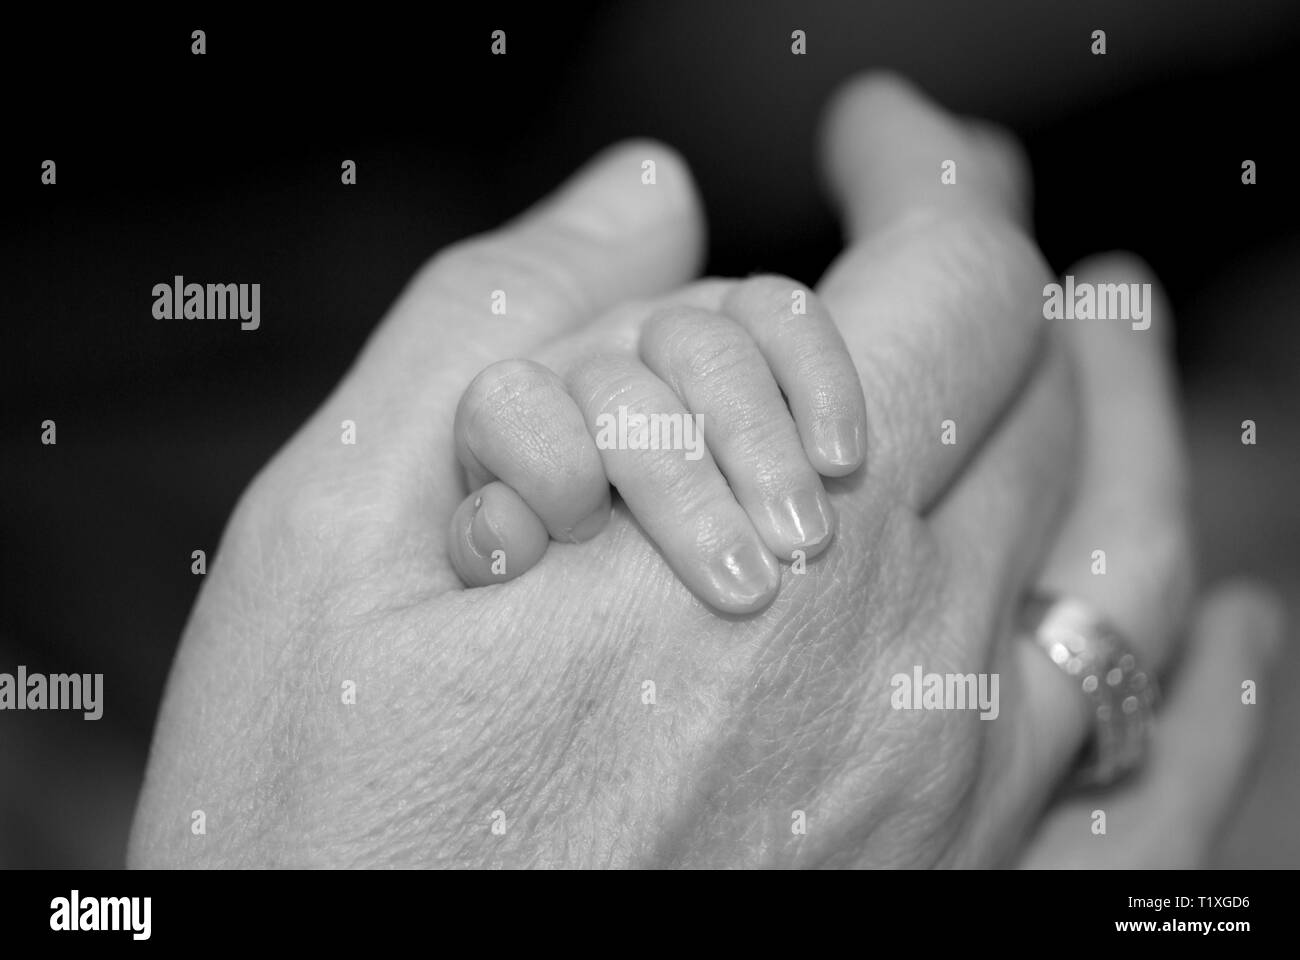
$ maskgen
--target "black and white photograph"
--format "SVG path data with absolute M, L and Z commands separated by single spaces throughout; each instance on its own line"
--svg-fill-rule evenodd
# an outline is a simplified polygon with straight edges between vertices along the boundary
M 578 3 L 288 10 L 32 11 L 6 28 L 2 530 L 0 549 L 0 867 L 72 877 L 47 908 L 14 921 L 38 931 L 149 940 L 148 898 L 108 899 L 158 872 L 330 871 L 480 871 L 770 870 L 1045 871 L 1109 894 L 1081 936 L 1251 935 L 1238 881 L 1125 884 L 1125 871 L 1268 871 L 1300 867 L 1300 457 L 1294 120 L 1300 9 L 1292 0 L 729 2 Z M 960 887 L 992 898 L 998 876 Z

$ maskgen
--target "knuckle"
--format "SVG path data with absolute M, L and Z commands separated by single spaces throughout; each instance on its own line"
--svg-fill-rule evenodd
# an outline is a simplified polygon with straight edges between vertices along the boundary
M 758 358 L 748 338 L 741 331 L 716 328 L 701 333 L 691 339 L 691 343 L 683 345 L 676 366 L 680 375 L 699 383 L 713 384 L 724 396 L 745 392 L 745 384 L 753 376 Z
M 600 413 L 622 405 L 632 409 L 649 408 L 654 404 L 654 379 L 637 366 L 620 357 L 598 354 L 580 360 L 570 372 L 570 383 L 575 399 L 584 410 Z
M 490 422 L 517 415 L 520 411 L 537 408 L 540 396 L 554 389 L 554 375 L 545 367 L 533 361 L 521 359 L 509 359 L 493 363 L 478 374 L 467 388 L 464 401 L 471 423 Z
M 722 315 L 693 310 L 691 316 L 682 315 L 666 330 L 664 346 L 675 377 L 697 383 L 718 383 L 729 389 L 740 387 L 747 373 L 752 373 L 752 365 L 758 359 L 757 348 L 742 327 Z
M 1024 150 L 1018 139 L 1006 127 L 982 119 L 967 122 L 965 129 L 974 159 L 981 173 L 1008 199 L 1019 201 L 1025 192 L 1030 180 L 1029 170 L 1030 166 Z
M 1051 275 L 1041 254 L 1031 238 L 1015 224 L 1002 218 L 985 217 L 978 214 L 966 214 L 955 218 L 942 225 L 932 225 L 931 229 L 948 235 L 950 247 L 962 251 L 970 267 L 990 272 L 995 276 L 1028 281 L 1038 294 L 1039 278 Z
M 715 316 L 712 312 L 698 307 L 678 303 L 654 308 L 646 321 L 643 336 L 661 347 L 675 345 L 678 341 L 690 338 L 712 322 Z
M 244 540 L 257 545 L 251 555 L 257 564 L 272 567 L 290 562 L 299 566 L 310 558 L 327 553 L 343 557 L 345 548 L 365 535 L 365 522 L 355 509 L 357 483 L 352 477 L 312 472 L 296 477 L 291 485 L 277 482 L 258 491 L 256 496 L 241 504 L 238 513 L 240 520 L 232 525 L 245 534 Z M 375 505 L 372 512 L 379 512 L 383 505 Z
M 928 221 L 919 228 L 919 236 L 913 238 L 935 250 L 935 262 L 954 290 L 978 295 L 978 316 L 988 313 L 1000 322 L 1017 325 L 1026 337 L 1037 343 L 1048 327 L 1043 308 L 1043 288 L 1054 280 L 1054 276 L 1033 240 L 1015 224 L 1003 219 L 969 214 L 945 220 Z
M 736 300 L 763 305 L 773 303 L 790 302 L 792 291 L 806 289 L 803 285 L 786 276 L 779 274 L 760 274 L 744 279 L 732 294 Z
M 672 306 L 653 308 L 644 323 L 641 336 L 643 346 L 655 352 L 661 353 L 665 351 L 669 342 L 678 336 L 682 328 L 690 328 L 697 320 L 698 312 L 683 306 Z
M 675 381 L 692 383 L 711 382 L 721 377 L 734 378 L 737 369 L 758 356 L 756 346 L 742 327 L 724 315 L 696 308 L 679 306 L 658 310 L 648 321 L 642 342 L 643 354 L 661 361 Z
M 780 337 L 795 336 L 806 333 L 812 328 L 808 319 L 826 316 L 819 299 L 809 287 L 789 277 L 778 274 L 764 274 L 748 278 L 737 285 L 728 297 L 726 305 L 729 312 L 742 316 L 765 329 L 768 335 Z M 802 299 L 802 312 L 795 313 L 795 304 Z
M 846 348 L 840 345 L 834 345 L 828 350 L 825 343 L 806 337 L 794 337 L 788 348 L 789 364 L 794 377 L 811 387 L 810 394 L 824 399 L 828 406 L 835 407 L 840 405 L 835 399 L 854 386 L 848 380 L 847 371 L 854 369 Z
M 729 432 L 719 439 L 730 442 L 758 480 L 768 483 L 778 478 L 794 476 L 811 469 L 807 464 L 796 434 L 790 425 L 772 417 L 751 415 L 737 420 Z
M 492 242 L 484 237 L 474 237 L 451 245 L 437 252 L 425 265 L 421 274 L 421 281 L 445 291 L 464 289 L 481 285 L 481 281 L 493 271 L 495 260 L 491 253 Z
M 715 523 L 720 518 L 730 519 L 737 508 L 731 491 L 714 469 L 698 469 L 693 465 L 675 458 L 656 458 L 660 461 L 656 483 L 661 489 L 664 496 L 680 507 L 681 515 L 687 517 L 712 518 Z

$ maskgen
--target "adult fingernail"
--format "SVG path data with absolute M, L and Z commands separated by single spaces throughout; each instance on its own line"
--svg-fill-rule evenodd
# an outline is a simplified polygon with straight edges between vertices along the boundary
M 806 489 L 795 492 L 783 500 L 775 511 L 774 523 L 783 541 L 793 548 L 805 548 L 819 546 L 829 539 L 833 528 L 833 512 L 822 490 Z
M 827 461 L 838 466 L 855 466 L 861 461 L 863 445 L 860 428 L 855 420 L 839 419 L 819 422 L 814 426 L 814 439 L 818 448 Z
M 780 583 L 780 571 L 774 559 L 762 546 L 754 542 L 742 542 L 721 554 L 709 566 L 709 575 L 715 594 L 725 606 L 738 612 L 753 612 L 769 600 Z

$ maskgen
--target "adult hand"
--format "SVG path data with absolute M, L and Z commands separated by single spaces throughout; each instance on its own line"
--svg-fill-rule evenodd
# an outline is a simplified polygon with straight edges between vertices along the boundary
M 136 865 L 918 865 L 1001 862 L 1012 856 L 1085 731 L 1080 710 L 1016 634 L 1013 612 L 1042 567 L 1070 490 L 1079 438 L 1067 352 L 1041 319 L 1045 267 L 1021 227 L 1023 179 L 1012 154 L 986 134 L 973 134 L 889 81 L 872 81 L 845 92 L 831 120 L 830 162 L 854 243 L 820 288 L 853 351 L 869 406 L 868 468 L 828 487 L 841 520 L 839 539 L 759 617 L 728 621 L 701 608 L 621 511 L 595 542 L 553 546 L 537 569 L 506 585 L 463 591 L 444 555 L 445 523 L 464 493 L 451 452 L 454 405 L 466 382 L 488 362 L 529 353 L 619 301 L 652 296 L 689 278 L 702 248 L 699 211 L 683 164 L 662 148 L 638 143 L 610 152 L 520 223 L 441 253 L 413 283 L 335 394 L 258 478 L 238 506 L 183 640 L 164 703 L 129 854 Z M 1001 714 L 893 711 L 889 677 L 919 664 L 928 672 L 1001 673 Z M 940 193 L 940 160 L 957 160 L 961 187 Z M 490 313 L 492 290 L 508 292 L 508 316 Z M 942 420 L 956 421 L 958 444 L 940 444 Z M 339 443 L 341 421 L 356 423 L 357 444 Z M 640 184 L 643 160 L 656 161 L 656 185 Z M 206 833 L 190 828 L 202 809 Z

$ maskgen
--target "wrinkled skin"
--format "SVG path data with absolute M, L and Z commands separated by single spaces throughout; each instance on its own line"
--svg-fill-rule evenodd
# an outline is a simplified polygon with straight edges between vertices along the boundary
M 605 187 L 577 187 L 520 223 L 437 256 L 397 304 L 341 387 L 252 484 L 233 515 L 176 657 L 132 838 L 129 863 L 144 866 L 917 866 L 1002 864 L 1014 859 L 1083 734 L 1082 699 L 1071 700 L 1053 666 L 1017 638 L 1013 612 L 1042 569 L 1070 497 L 1080 448 L 1079 406 L 1066 350 L 1040 319 L 1046 266 L 1022 230 L 1014 158 L 928 113 L 905 128 L 940 142 L 935 156 L 956 156 L 973 189 L 930 207 L 930 177 L 905 184 L 914 160 L 887 142 L 861 168 L 889 183 L 854 187 L 832 169 L 854 243 L 818 287 L 853 352 L 868 403 L 867 468 L 827 487 L 840 520 L 836 542 L 800 576 L 786 568 L 779 598 L 762 614 L 729 620 L 706 609 L 677 579 L 622 508 L 593 542 L 552 545 L 537 568 L 506 584 L 465 591 L 446 561 L 445 524 L 466 491 L 452 455 L 452 419 L 460 392 L 491 361 L 534 354 L 625 301 L 622 316 L 694 275 L 703 239 L 688 185 L 608 217 Z M 888 678 L 920 663 L 926 671 L 1000 674 L 1000 713 L 894 711 Z M 656 145 L 636 144 L 610 159 L 594 179 L 637 174 L 641 156 L 654 151 L 663 190 L 688 180 L 679 161 Z M 850 128 L 887 119 L 908 96 L 889 83 L 849 96 Z M 510 289 L 511 317 L 492 317 L 485 291 Z M 936 424 L 957 417 L 960 443 L 941 446 Z M 1152 575 L 1166 586 L 1185 580 L 1168 561 Z M 340 421 L 358 423 L 357 445 L 339 444 Z M 206 834 L 190 831 L 194 810 L 206 813 Z M 802 810 L 807 834 L 791 830 Z
M 987 603 L 960 595 L 945 557 L 921 521 L 886 494 L 859 493 L 852 506 L 836 501 L 846 521 L 839 550 L 787 584 L 773 608 L 756 619 L 725 623 L 687 594 L 623 512 L 596 544 L 554 550 L 538 574 L 498 587 L 426 598 L 390 590 L 390 561 L 350 556 L 346 584 L 321 561 L 347 549 L 324 532 L 283 517 L 272 535 L 254 533 L 241 545 L 238 519 L 190 630 L 161 722 L 184 731 L 173 756 L 171 814 L 146 808 L 154 823 L 184 837 L 190 806 L 207 810 L 209 835 L 172 847 L 167 862 L 231 865 L 791 865 L 856 862 L 925 865 L 974 858 L 966 821 L 989 731 L 1008 726 L 957 713 L 891 714 L 887 677 L 918 662 L 941 672 L 985 669 L 952 654 L 963 648 L 962 625 L 986 621 Z M 183 744 L 197 739 L 257 747 L 251 755 L 200 752 Z M 805 810 L 810 826 L 807 838 L 790 834 L 792 811 Z M 234 583 L 222 570 L 257 571 L 253 585 Z M 504 838 L 487 830 L 499 808 L 509 821 Z M 343 680 L 357 683 L 356 706 L 340 703 Z M 645 680 L 655 682 L 656 704 L 641 702 Z
M 134 850 L 165 851 L 159 862 L 225 865 L 693 865 L 930 864 L 965 862 L 988 855 L 967 818 L 979 793 L 998 782 L 985 738 L 1013 723 L 981 721 L 970 713 L 893 713 L 888 678 L 919 663 L 939 672 L 985 671 L 1009 601 L 967 574 L 978 558 L 947 553 L 890 477 L 860 476 L 829 485 L 842 526 L 835 548 L 797 577 L 787 569 L 781 596 L 762 616 L 727 620 L 708 611 L 675 578 L 624 510 L 589 545 L 554 545 L 539 568 L 511 583 L 466 592 L 429 564 L 438 530 L 378 474 L 392 465 L 356 460 L 340 471 L 333 433 L 341 414 L 327 408 L 252 486 L 234 517 L 186 635 L 160 721 L 171 755 L 161 790 L 155 768 L 140 819 L 156 829 L 135 838 Z M 953 257 L 989 257 L 988 235 L 971 231 Z M 189 810 L 206 810 L 208 835 L 187 837 Z M 992 665 L 1004 676 L 1003 703 L 1014 703 L 1014 667 Z M 802 809 L 809 825 L 806 837 L 791 834 L 792 815 Z M 342 704 L 341 684 L 356 682 L 356 705 Z M 489 831 L 497 809 L 506 817 L 505 835 Z M 654 681 L 655 704 L 643 704 L 643 682 Z M 213 740 L 237 748 L 210 754 Z M 1054 450 L 1068 454 L 1069 429 Z
M 786 587 L 773 609 L 756 620 L 725 623 L 688 595 L 621 510 L 612 530 L 588 547 L 558 549 L 538 574 L 511 584 L 425 599 L 390 592 L 388 565 L 365 558 L 345 588 L 318 565 L 336 546 L 284 523 L 273 539 L 221 557 L 225 569 L 245 558 L 275 588 L 251 590 L 205 623 L 185 638 L 197 654 L 179 671 L 162 720 L 187 702 L 213 705 L 193 735 L 259 745 L 251 757 L 182 758 L 174 777 L 193 784 L 184 803 L 208 810 L 209 834 L 175 851 L 200 863 L 299 865 L 696 865 L 846 862 L 929 864 L 948 858 L 964 831 L 960 804 L 974 777 L 982 750 L 979 720 L 934 712 L 921 722 L 891 718 L 887 675 L 911 668 L 918 651 L 960 647 L 944 625 L 944 605 L 953 591 L 943 558 L 919 521 L 882 496 L 868 502 L 835 555 Z M 791 836 L 791 813 L 802 808 L 812 824 L 806 839 Z M 357 682 L 357 705 L 340 704 L 340 683 Z M 497 809 L 508 819 L 504 837 L 488 832 Z M 655 681 L 656 705 L 641 703 L 644 680 Z M 183 831 L 188 810 L 181 806 L 169 818 Z

